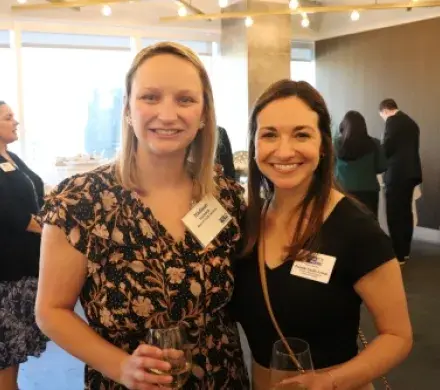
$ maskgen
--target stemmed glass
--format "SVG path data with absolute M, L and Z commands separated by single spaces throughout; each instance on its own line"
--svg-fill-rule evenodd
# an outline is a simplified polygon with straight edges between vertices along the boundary
M 271 388 L 275 388 L 281 381 L 301 374 L 302 370 L 309 372 L 314 370 L 309 344 L 304 340 L 297 338 L 286 338 L 285 341 L 290 348 L 290 352 L 283 341 L 284 340 L 279 340 L 274 343 L 272 351 L 270 382 Z M 288 387 L 283 387 L 283 389 L 296 390 L 305 389 L 302 385 L 292 383 L 292 385 Z M 299 362 L 299 366 L 295 364 Z

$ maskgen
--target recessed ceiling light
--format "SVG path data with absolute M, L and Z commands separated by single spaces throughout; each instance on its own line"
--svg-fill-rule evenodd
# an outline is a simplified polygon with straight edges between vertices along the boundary
M 299 5 L 299 1 L 297 0 L 290 0 L 289 3 L 289 8 L 293 10 L 297 9 Z
M 110 16 L 112 14 L 112 10 L 110 6 L 106 5 L 104 5 L 101 10 L 102 15 L 106 16 Z
M 358 21 L 360 17 L 360 15 L 358 11 L 354 10 L 353 12 L 352 10 L 351 17 L 350 15 L 352 21 Z
M 182 4 L 182 6 L 179 6 L 178 11 L 178 15 L 181 17 L 183 17 L 187 15 L 187 11 L 186 6 L 185 8 Z
M 218 3 L 220 8 L 224 8 L 228 6 L 228 0 L 219 0 L 219 2 Z
M 248 17 L 245 18 L 245 23 L 246 27 L 250 27 L 252 26 L 254 22 L 252 18 L 248 16 Z
M 310 23 L 309 19 L 306 17 L 302 19 L 301 24 L 302 27 L 305 28 L 309 27 Z
M 20 4 L 24 4 L 28 1 L 26 0 L 18 0 L 16 1 Z

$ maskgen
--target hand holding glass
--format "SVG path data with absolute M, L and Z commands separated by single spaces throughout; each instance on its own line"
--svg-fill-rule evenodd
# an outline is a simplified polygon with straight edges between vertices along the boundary
M 162 329 L 150 329 L 147 338 L 147 344 L 158 347 L 164 351 L 164 359 L 171 364 L 171 370 L 167 372 L 155 369 L 150 369 L 150 372 L 159 375 L 171 375 L 173 379 L 171 383 L 167 385 L 160 385 L 161 387 L 171 389 L 179 389 L 185 384 L 189 377 L 191 371 L 192 361 L 191 351 L 187 343 L 186 337 L 183 328 L 177 326 L 172 328 Z

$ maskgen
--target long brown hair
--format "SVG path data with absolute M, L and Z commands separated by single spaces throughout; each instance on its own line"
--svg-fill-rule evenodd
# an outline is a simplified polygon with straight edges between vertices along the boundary
M 190 48 L 174 42 L 161 42 L 149 46 L 140 51 L 134 59 L 125 79 L 125 100 L 122 121 L 122 148 L 116 163 L 117 169 L 116 174 L 118 180 L 125 188 L 139 190 L 136 161 L 137 140 L 133 130 L 127 119 L 133 80 L 137 71 L 144 62 L 155 56 L 163 54 L 170 54 L 184 59 L 193 65 L 198 71 L 203 87 L 203 93 L 204 105 L 202 117 L 204 122 L 204 127 L 199 131 L 189 147 L 187 154 L 187 166 L 191 168 L 191 172 L 200 189 L 199 197 L 216 192 L 213 175 L 214 169 L 214 160 L 217 138 L 217 131 L 212 88 L 207 72 L 198 56 Z
M 298 208 L 299 216 L 295 233 L 288 250 L 288 259 L 297 259 L 300 254 L 315 250 L 317 235 L 323 223 L 325 211 L 334 183 L 333 176 L 333 164 L 334 160 L 331 136 L 331 118 L 325 102 L 319 92 L 306 82 L 302 81 L 298 82 L 285 79 L 274 83 L 257 99 L 249 120 L 249 144 L 248 151 L 249 155 L 248 166 L 249 177 L 248 184 L 248 209 L 246 215 L 246 238 L 244 248 L 244 254 L 250 254 L 258 240 L 261 227 L 261 214 L 264 202 L 271 199 L 274 194 L 274 184 L 260 172 L 255 160 L 255 153 L 257 125 L 258 115 L 266 106 L 275 101 L 292 97 L 297 97 L 318 114 L 318 126 L 322 137 L 321 152 L 321 158 L 306 196 Z M 306 215 L 309 209 L 311 215 Z
M 337 138 L 337 143 L 336 154 L 338 158 L 347 161 L 352 161 L 360 158 L 367 154 L 371 153 L 375 150 L 376 146 L 374 141 L 368 134 L 366 122 L 362 114 L 358 111 L 350 110 L 345 115 L 339 126 L 339 138 Z

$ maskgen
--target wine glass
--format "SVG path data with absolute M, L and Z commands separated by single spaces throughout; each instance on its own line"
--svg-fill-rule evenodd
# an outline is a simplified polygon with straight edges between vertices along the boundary
M 147 343 L 150 345 L 155 346 L 163 350 L 164 354 L 164 359 L 171 364 L 171 371 L 164 371 L 156 369 L 150 369 L 149 371 L 154 374 L 161 375 L 170 375 L 172 378 L 172 383 L 165 385 L 160 385 L 160 387 L 171 389 L 180 389 L 187 381 L 191 372 L 192 362 L 192 354 L 188 344 L 185 332 L 183 328 L 178 326 L 162 329 L 150 329 L 147 336 Z
M 274 343 L 272 351 L 270 381 L 271 388 L 275 388 L 278 383 L 285 379 L 300 375 L 302 370 L 309 372 L 314 370 L 309 344 L 304 340 L 297 338 L 285 338 L 284 343 L 283 340 L 279 340 Z M 292 390 L 296 390 L 305 389 L 301 385 L 293 384 L 285 389 Z M 290 352 L 285 344 L 286 342 L 290 349 Z M 299 366 L 295 363 L 295 359 Z

